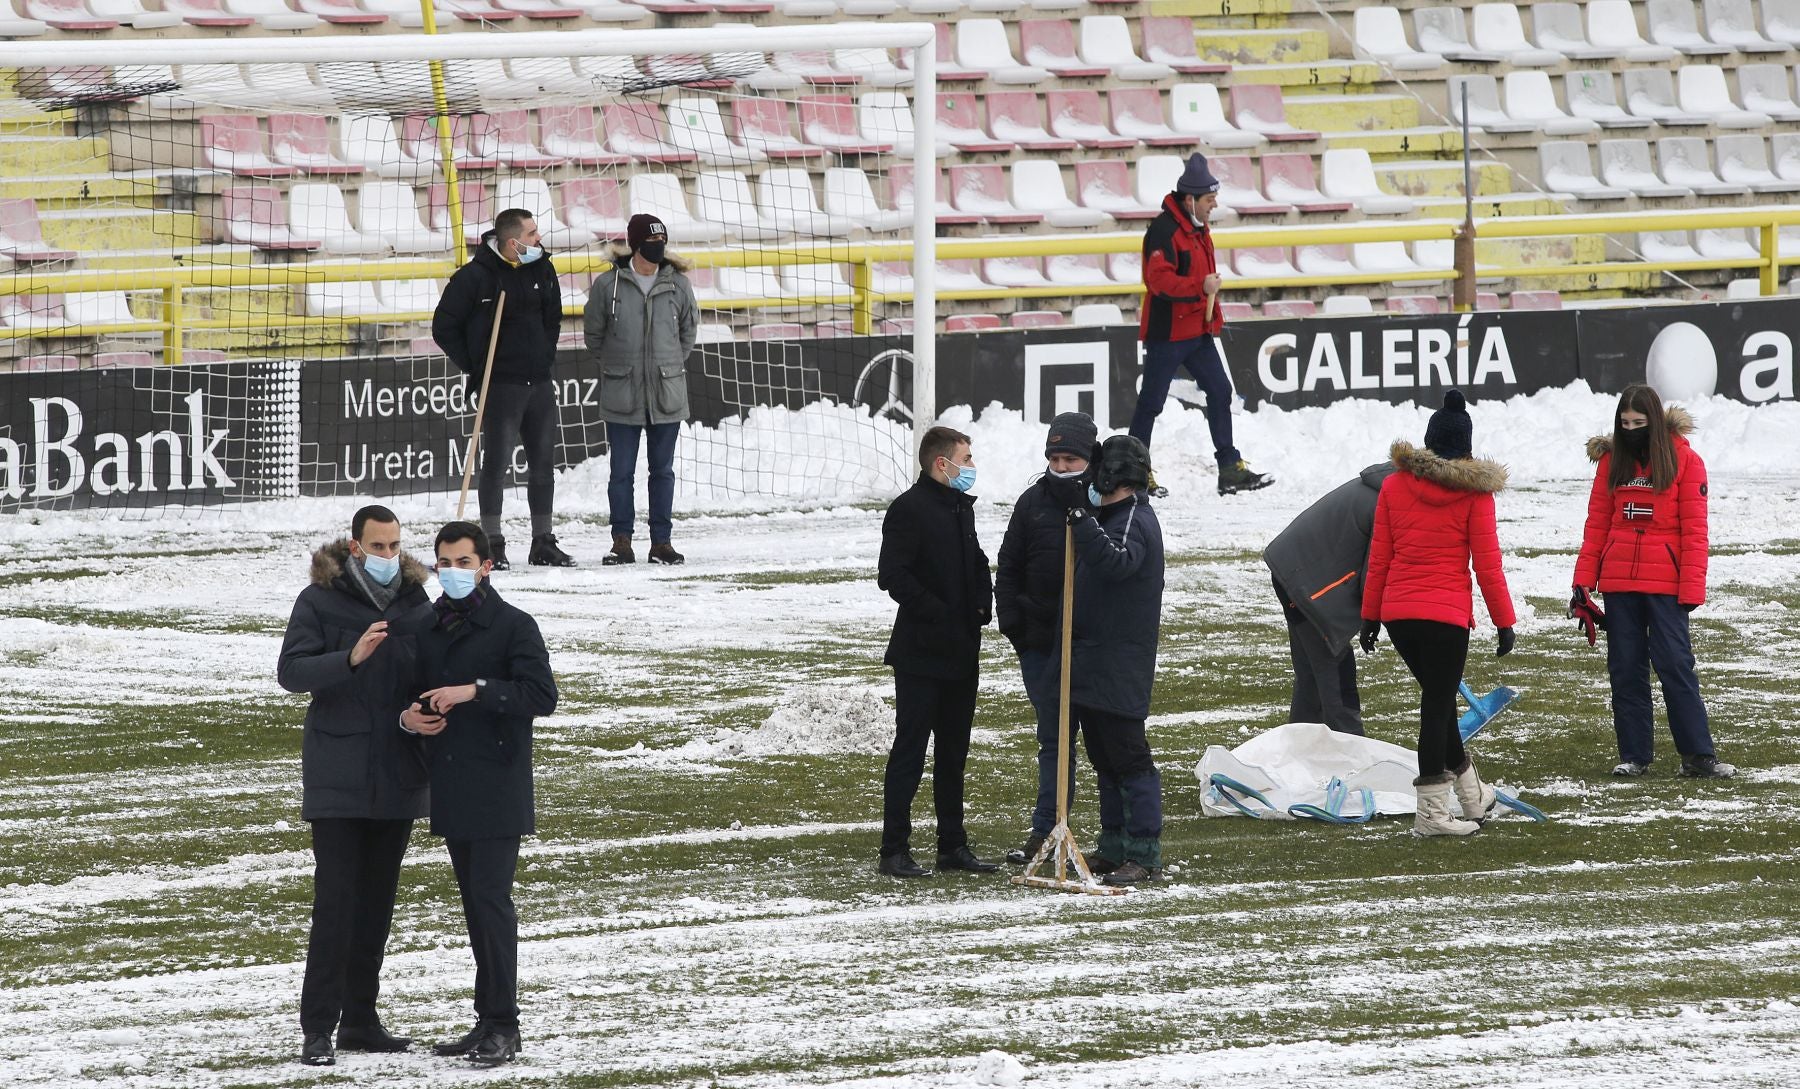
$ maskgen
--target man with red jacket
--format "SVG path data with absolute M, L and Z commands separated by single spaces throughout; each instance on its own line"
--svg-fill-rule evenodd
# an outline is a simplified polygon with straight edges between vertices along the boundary
M 1218 490 L 1221 495 L 1266 488 L 1274 479 L 1251 471 L 1233 443 L 1231 411 L 1234 392 L 1216 343 L 1225 323 L 1216 303 L 1221 282 L 1208 220 L 1218 202 L 1219 181 L 1210 173 L 1204 155 L 1195 153 L 1145 234 L 1141 268 L 1147 293 L 1140 312 L 1140 340 L 1143 345 L 1144 373 L 1129 433 L 1149 447 L 1156 418 L 1163 409 L 1174 374 L 1184 366 L 1206 396 L 1206 411 L 1219 469 Z M 1151 493 L 1160 497 L 1167 490 L 1152 486 Z

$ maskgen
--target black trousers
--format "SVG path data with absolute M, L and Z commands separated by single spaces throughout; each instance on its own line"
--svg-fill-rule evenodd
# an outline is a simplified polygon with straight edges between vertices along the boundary
M 965 679 L 943 680 L 895 670 L 896 734 L 885 771 L 882 856 L 910 850 L 911 805 L 921 782 L 928 742 L 935 736 L 933 771 L 933 797 L 937 823 L 937 851 L 950 853 L 968 844 L 964 820 L 964 779 L 979 677 L 974 671 Z
M 310 821 L 315 862 L 314 895 L 306 965 L 302 985 L 300 1020 L 304 1034 L 332 1033 L 339 1025 L 362 1028 L 376 1025 L 379 978 L 394 907 L 401 866 L 413 821 L 324 818 Z
M 1334 653 L 1324 636 L 1299 610 L 1289 605 L 1291 599 L 1279 581 L 1273 581 L 1274 588 L 1283 607 L 1294 674 L 1288 722 L 1325 723 L 1333 731 L 1364 735 L 1354 655 L 1348 646 L 1340 653 Z
M 473 840 L 445 840 L 461 895 L 471 949 L 476 965 L 474 1009 L 478 1019 L 500 1029 L 516 1030 L 518 1026 L 517 985 L 517 916 L 512 896 L 520 844 L 520 837 Z
M 527 459 L 527 497 L 531 514 L 546 518 L 553 514 L 555 453 L 559 422 L 554 384 L 546 379 L 527 386 L 496 381 L 490 383 L 481 436 L 482 462 L 478 471 L 478 498 L 480 513 L 494 518 L 501 514 L 514 446 L 522 441 Z
M 1470 634 L 1468 627 L 1426 620 L 1402 620 L 1386 624 L 1390 640 L 1421 687 L 1418 753 L 1420 778 L 1425 779 L 1461 769 L 1467 761 L 1458 725 L 1458 689 L 1467 657 Z

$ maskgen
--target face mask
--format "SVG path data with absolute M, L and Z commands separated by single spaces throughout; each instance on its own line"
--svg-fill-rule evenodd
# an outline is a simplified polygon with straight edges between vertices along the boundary
M 643 260 L 651 263 L 660 264 L 664 257 L 667 243 L 659 241 L 648 241 L 641 244 L 638 253 Z
M 478 571 L 440 567 L 437 572 L 439 583 L 445 594 L 453 600 L 460 600 L 471 594 L 480 581 Z
M 952 463 L 951 467 L 958 470 L 957 475 L 948 478 L 948 485 L 959 492 L 968 492 L 974 487 L 977 475 L 976 466 L 957 466 Z
M 1098 509 L 1102 504 L 1102 496 L 1095 486 L 1090 484 L 1087 491 L 1090 504 Z
M 1640 460 L 1647 454 L 1649 445 L 1649 431 L 1646 427 L 1624 431 L 1623 435 L 1625 450 Z
M 528 246 L 522 250 L 518 259 L 521 264 L 530 264 L 543 256 L 544 250 L 538 246 Z
M 359 558 L 365 572 L 374 583 L 384 586 L 392 582 L 400 569 L 400 561 L 398 557 L 379 557 L 364 553 Z
M 1083 469 L 1063 472 L 1059 472 L 1052 470 L 1047 470 L 1048 474 L 1054 478 L 1059 479 L 1077 479 L 1087 471 Z

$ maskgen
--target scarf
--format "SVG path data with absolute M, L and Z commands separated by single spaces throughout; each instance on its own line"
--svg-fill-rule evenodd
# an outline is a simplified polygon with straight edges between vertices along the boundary
M 439 597 L 433 605 L 437 616 L 435 627 L 451 633 L 455 632 L 468 621 L 468 617 L 486 601 L 489 591 L 487 582 L 483 579 L 468 596 L 460 600 L 450 598 L 447 594 Z
M 350 581 L 379 612 L 385 613 L 396 597 L 402 585 L 402 575 L 398 571 L 390 583 L 384 585 L 375 582 L 367 572 L 361 558 L 351 555 L 345 566 L 345 571 Z

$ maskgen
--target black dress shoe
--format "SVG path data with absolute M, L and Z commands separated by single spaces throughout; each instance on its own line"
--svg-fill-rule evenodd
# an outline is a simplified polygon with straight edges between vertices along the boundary
M 372 1026 L 361 1026 L 353 1027 L 339 1025 L 336 1047 L 341 1050 L 377 1053 L 397 1053 L 407 1051 L 413 1042 L 411 1038 L 394 1037 L 378 1023 Z
M 528 564 L 535 566 L 576 567 L 576 561 L 558 546 L 557 539 L 554 534 L 543 534 L 534 537 L 528 556 Z
M 884 875 L 901 878 L 914 878 L 930 876 L 932 871 L 919 866 L 907 850 L 893 854 L 882 856 L 879 867 L 880 872 Z
M 487 1067 L 499 1066 L 514 1061 L 521 1050 L 521 1038 L 518 1032 L 498 1029 L 492 1029 L 471 1049 L 462 1056 L 469 1064 Z
M 471 1030 L 460 1038 L 431 1045 L 434 1054 L 444 1057 L 452 1057 L 464 1055 L 471 1051 L 490 1031 L 489 1026 L 483 1022 L 478 1022 Z
M 939 852 L 937 856 L 937 867 L 940 871 L 951 870 L 958 870 L 977 873 L 990 873 L 999 870 L 999 864 L 982 860 L 976 856 L 970 848 L 965 845 L 951 852 Z
M 310 1066 L 335 1066 L 335 1056 L 331 1035 L 327 1033 L 305 1034 L 300 1062 Z

